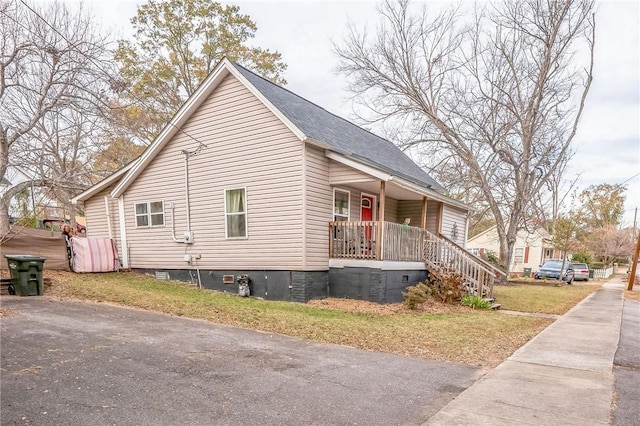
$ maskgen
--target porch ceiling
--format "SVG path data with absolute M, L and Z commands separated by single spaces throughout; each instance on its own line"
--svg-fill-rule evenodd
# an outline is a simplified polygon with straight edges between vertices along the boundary
M 386 196 L 398 200 L 422 200 L 423 195 L 409 190 L 392 182 L 386 182 L 385 191 Z M 374 195 L 379 195 L 380 189 L 380 180 L 370 180 L 372 181 L 344 182 L 343 184 L 334 182 L 334 186 L 338 186 L 342 185 L 351 187 L 360 191 Z

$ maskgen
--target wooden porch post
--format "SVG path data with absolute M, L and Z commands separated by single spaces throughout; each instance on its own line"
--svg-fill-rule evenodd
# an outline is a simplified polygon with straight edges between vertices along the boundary
M 428 200 L 426 196 L 423 196 L 422 203 L 421 223 L 421 227 L 422 229 L 426 229 L 427 225 L 427 204 Z
M 441 236 L 441 224 L 442 220 L 441 220 L 443 205 L 441 202 L 438 206 L 438 211 L 436 217 L 436 228 L 435 235 L 440 236 Z
M 385 213 L 385 188 L 386 182 L 381 180 L 380 185 L 379 201 L 380 205 L 378 211 L 378 227 L 377 232 L 376 255 L 376 260 L 382 260 L 382 251 L 383 233 L 383 229 Z

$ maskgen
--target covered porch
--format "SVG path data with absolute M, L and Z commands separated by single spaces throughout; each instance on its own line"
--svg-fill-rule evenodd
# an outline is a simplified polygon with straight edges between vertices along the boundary
M 426 271 L 438 268 L 452 268 L 461 274 L 469 291 L 474 294 L 490 296 L 498 270 L 465 250 L 468 210 L 467 206 L 436 191 L 430 187 L 416 183 L 402 177 L 387 175 L 378 169 L 369 168 L 337 154 L 331 153 L 326 156 L 332 159 L 330 181 L 333 191 L 333 220 L 328 225 L 329 264 L 339 268 L 374 268 L 376 276 L 389 268 L 406 271 L 419 269 Z M 399 274 L 403 282 L 410 281 L 404 286 L 413 284 L 410 272 Z M 403 224 L 405 218 L 410 218 L 410 226 Z
M 469 293 L 491 298 L 494 282 L 503 272 L 472 254 L 451 240 L 443 236 L 437 236 L 425 229 L 388 222 L 331 222 L 329 226 L 330 234 L 330 258 L 353 260 L 351 266 L 357 266 L 360 261 L 422 262 L 426 270 L 434 268 L 451 268 L 462 275 Z

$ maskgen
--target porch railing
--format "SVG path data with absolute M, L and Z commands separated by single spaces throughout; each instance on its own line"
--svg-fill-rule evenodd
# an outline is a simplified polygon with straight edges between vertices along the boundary
M 329 247 L 330 257 L 335 258 L 369 259 L 376 260 L 376 251 L 377 237 L 379 222 L 366 221 L 356 222 L 351 222 L 340 221 L 336 222 L 330 222 L 329 231 Z
M 454 269 L 463 275 L 468 292 L 484 297 L 491 297 L 496 277 L 502 272 L 487 264 L 470 253 L 452 241 L 443 237 L 439 237 L 424 229 L 388 222 L 383 222 L 381 258 L 377 257 L 378 232 L 379 222 L 330 222 L 329 231 L 329 243 L 330 258 L 341 258 L 401 261 L 415 261 L 424 262 L 428 268 L 447 267 Z

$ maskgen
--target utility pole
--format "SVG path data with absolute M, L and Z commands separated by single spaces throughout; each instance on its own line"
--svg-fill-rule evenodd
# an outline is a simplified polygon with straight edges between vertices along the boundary
M 627 290 L 630 291 L 633 289 L 634 282 L 637 270 L 638 258 L 638 257 L 640 253 L 640 238 L 638 238 L 635 253 L 633 257 L 633 261 L 630 272 L 628 285 Z

